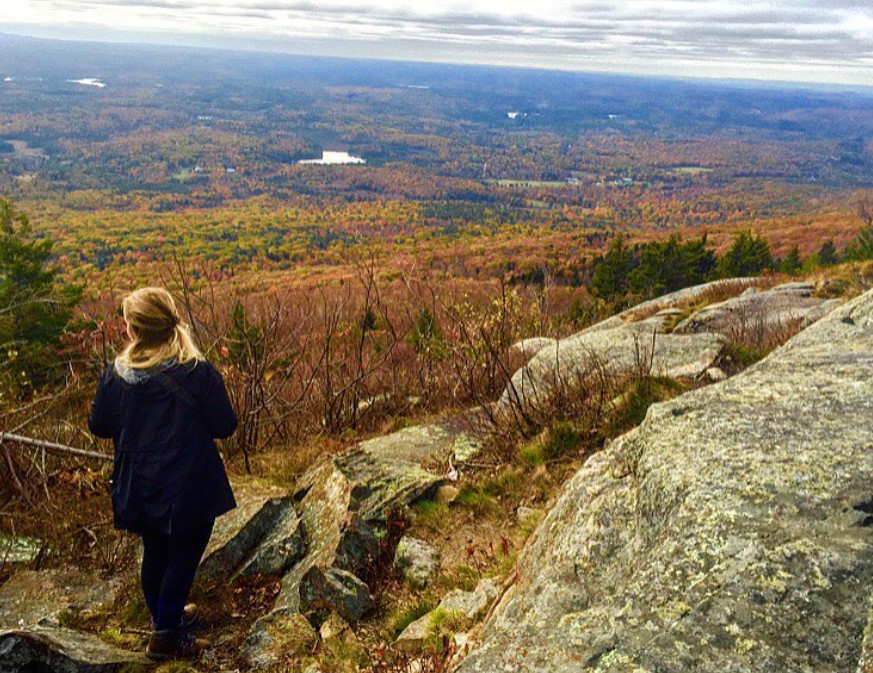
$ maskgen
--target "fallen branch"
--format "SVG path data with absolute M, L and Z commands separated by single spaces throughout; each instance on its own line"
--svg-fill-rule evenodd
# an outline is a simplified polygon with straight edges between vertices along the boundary
M 0 444 L 6 443 L 30 446 L 47 450 L 90 458 L 105 460 L 112 460 L 113 456 L 107 454 L 80 449 L 52 442 L 45 441 L 27 437 L 10 433 L 4 433 L 0 432 Z

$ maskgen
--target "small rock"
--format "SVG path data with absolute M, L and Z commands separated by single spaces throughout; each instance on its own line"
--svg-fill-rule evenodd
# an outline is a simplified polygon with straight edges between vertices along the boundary
M 393 565 L 410 585 L 417 588 L 426 587 L 439 570 L 440 564 L 440 556 L 438 550 L 427 542 L 416 538 L 406 536 L 400 540 L 396 552 Z
M 397 648 L 408 652 L 420 650 L 431 633 L 431 623 L 433 612 L 429 612 L 408 625 L 398 637 L 394 643 Z
M 440 607 L 447 612 L 461 612 L 472 622 L 476 621 L 485 615 L 493 602 L 499 594 L 499 590 L 495 581 L 491 579 L 482 579 L 473 591 L 454 590 L 449 592 L 440 603 Z
M 448 505 L 455 501 L 460 493 L 460 490 L 456 487 L 449 485 L 443 485 L 438 488 L 434 496 L 434 501 L 443 505 Z
M 349 632 L 350 626 L 346 620 L 336 614 L 332 614 L 321 626 L 319 633 L 322 640 L 326 641 Z
M 322 569 L 314 566 L 304 576 L 300 585 L 301 606 L 306 610 L 325 608 L 335 612 L 350 622 L 357 622 L 366 614 L 375 608 L 375 603 L 366 584 L 350 572 L 334 568 Z
M 712 367 L 707 369 L 705 373 L 707 379 L 713 382 L 717 382 L 722 381 L 728 378 L 727 374 L 721 369 L 717 367 Z
M 289 613 L 285 611 L 275 610 L 257 622 L 240 654 L 241 658 L 253 669 L 264 669 L 273 667 L 290 656 L 298 656 L 309 652 L 317 640 L 315 631 L 307 619 L 301 613 Z
M 484 616 L 499 593 L 496 583 L 490 579 L 485 579 L 480 581 L 475 590 L 471 591 L 455 590 L 449 592 L 441 601 L 437 609 L 450 613 L 461 613 L 471 624 Z M 414 651 L 420 649 L 432 633 L 432 623 L 435 610 L 412 622 L 402 633 L 394 643 L 398 648 L 408 651 Z

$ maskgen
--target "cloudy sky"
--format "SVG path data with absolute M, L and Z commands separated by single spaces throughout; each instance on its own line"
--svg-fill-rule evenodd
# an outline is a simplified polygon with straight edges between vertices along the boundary
M 4 0 L 0 31 L 66 38 L 189 44 L 303 53 L 435 61 L 486 63 L 652 74 L 829 82 L 873 85 L 873 0 L 526 0 L 468 0 L 453 2 L 432 2 L 409 0 Z

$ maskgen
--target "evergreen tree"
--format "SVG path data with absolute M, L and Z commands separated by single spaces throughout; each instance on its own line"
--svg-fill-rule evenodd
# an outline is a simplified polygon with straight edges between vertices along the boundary
M 60 340 L 71 319 L 73 309 L 81 297 L 81 287 L 60 284 L 56 268 L 50 266 L 52 244 L 51 240 L 38 240 L 34 237 L 27 215 L 16 212 L 9 201 L 0 198 L 0 368 L 18 389 L 42 385 L 63 369 L 60 353 Z
M 592 280 L 592 289 L 597 296 L 606 299 L 624 298 L 628 289 L 628 275 L 633 270 L 635 262 L 633 253 L 625 244 L 623 236 L 619 233 L 612 242 L 606 254 L 595 262 Z
M 819 265 L 823 267 L 834 265 L 839 261 L 834 243 L 832 239 L 827 239 L 822 245 L 816 257 Z
M 708 249 L 706 234 L 697 240 L 683 244 L 675 234 L 665 241 L 649 243 L 639 249 L 639 262 L 628 275 L 630 289 L 641 298 L 650 298 L 701 283 L 715 266 L 714 253 Z
M 444 353 L 444 337 L 435 314 L 427 306 L 420 311 L 409 337 L 410 344 L 417 353 L 438 360 Z
M 780 264 L 780 269 L 782 272 L 792 276 L 797 275 L 800 271 L 802 267 L 802 261 L 800 257 L 798 246 L 795 244 Z
M 850 261 L 860 261 L 873 259 L 873 226 L 866 225 L 861 228 L 853 241 L 847 247 L 845 253 L 845 258 Z
M 862 223 L 862 226 L 852 243 L 847 246 L 845 253 L 845 258 L 850 261 L 860 261 L 873 259 L 873 195 L 866 193 L 857 204 L 857 214 Z
M 758 275 L 764 270 L 773 268 L 773 259 L 769 244 L 764 238 L 753 235 L 749 232 L 743 232 L 736 235 L 729 251 L 718 260 L 717 275 L 721 278 L 727 278 Z

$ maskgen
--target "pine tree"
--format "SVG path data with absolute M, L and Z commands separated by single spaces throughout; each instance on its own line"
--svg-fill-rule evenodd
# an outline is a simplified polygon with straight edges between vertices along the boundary
M 749 232 L 743 232 L 736 235 L 730 249 L 718 262 L 718 276 L 722 278 L 728 278 L 759 275 L 764 270 L 773 268 L 773 260 L 769 244 L 766 240 L 761 237 L 753 235 Z
M 825 267 L 834 265 L 839 261 L 834 243 L 832 239 L 827 239 L 822 245 L 816 256 L 819 266 Z
M 873 259 L 873 226 L 865 226 L 858 231 L 855 239 L 847 247 L 845 253 L 846 259 L 850 261 L 860 261 Z
M 42 385 L 63 369 L 59 351 L 61 338 L 71 319 L 73 309 L 81 297 L 81 287 L 62 284 L 57 277 L 57 269 L 50 265 L 52 241 L 35 239 L 27 215 L 17 212 L 8 200 L 0 198 L 0 369 L 18 389 Z
M 613 299 L 622 298 L 626 295 L 628 288 L 628 276 L 634 267 L 634 254 L 625 244 L 623 236 L 619 233 L 612 242 L 606 254 L 595 262 L 591 285 L 593 290 L 596 295 L 605 299 Z
M 646 244 L 639 249 L 639 263 L 628 275 L 629 284 L 632 291 L 642 299 L 650 298 L 671 292 L 703 282 L 715 265 L 714 253 L 708 249 L 706 234 L 697 240 L 684 243 L 675 234 L 665 241 Z
M 420 311 L 409 337 L 410 344 L 416 352 L 429 358 L 438 359 L 444 354 L 444 337 L 435 315 L 427 306 Z
M 860 261 L 873 259 L 873 196 L 868 193 L 857 203 L 857 214 L 862 223 L 862 226 L 853 242 L 849 244 L 846 249 L 845 254 L 846 259 L 850 261 Z
M 795 244 L 780 264 L 780 269 L 782 272 L 792 276 L 797 275 L 800 271 L 802 267 L 802 261 L 800 257 L 798 246 Z

